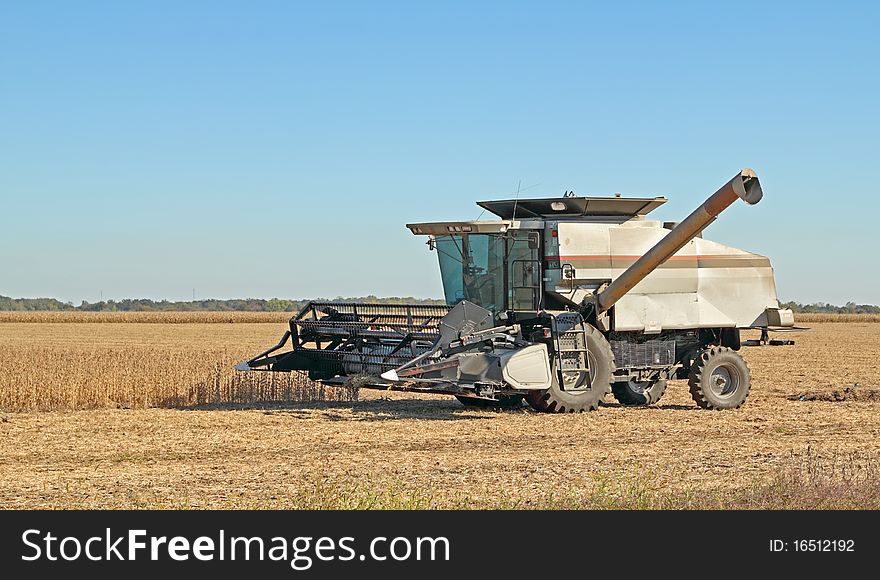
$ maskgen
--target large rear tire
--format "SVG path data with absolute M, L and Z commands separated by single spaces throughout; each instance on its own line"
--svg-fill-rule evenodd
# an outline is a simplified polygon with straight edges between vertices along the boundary
M 657 403 L 665 392 L 667 385 L 666 379 L 658 379 L 654 381 L 637 381 L 631 380 L 624 382 L 617 381 L 612 384 L 612 391 L 615 398 L 621 405 L 628 406 L 644 406 Z
M 558 413 L 592 411 L 597 409 L 600 403 L 610 391 L 612 376 L 615 369 L 614 356 L 609 343 L 598 329 L 587 323 L 583 323 L 588 353 L 590 373 L 581 372 L 575 373 L 563 373 L 564 384 L 560 387 L 557 369 L 553 369 L 550 388 L 542 391 L 534 391 L 526 395 L 526 400 L 537 411 Z
M 733 409 L 742 406 L 750 392 L 750 370 L 740 354 L 727 347 L 713 346 L 701 352 L 693 361 L 688 381 L 692 397 L 699 407 L 714 410 Z
M 497 400 L 491 400 L 460 395 L 455 396 L 465 407 L 474 408 L 507 409 L 513 409 L 522 407 L 524 395 L 500 395 Z

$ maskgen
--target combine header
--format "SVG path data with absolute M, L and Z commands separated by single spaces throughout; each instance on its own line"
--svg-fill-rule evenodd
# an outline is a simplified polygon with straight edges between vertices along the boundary
M 442 318 L 449 313 L 449 307 L 441 305 L 400 305 L 334 302 L 309 302 L 290 322 L 290 328 L 276 346 L 248 361 L 237 366 L 237 370 L 308 371 L 310 379 L 342 384 L 342 377 L 359 374 L 377 375 L 401 366 L 431 349 L 440 337 L 439 325 Z M 278 355 L 273 354 L 285 346 L 290 340 L 294 350 Z
M 407 224 L 413 234 L 428 236 L 428 246 L 437 252 L 447 306 L 311 302 L 290 320 L 289 328 L 276 346 L 235 367 L 243 371 L 307 372 L 311 379 L 331 385 L 345 385 L 356 375 L 358 386 L 456 395 L 467 406 L 518 406 L 524 399 L 536 410 L 555 412 L 594 410 L 610 391 L 622 405 L 644 405 L 658 401 L 669 378 L 687 378 L 694 401 L 702 408 L 727 409 L 742 406 L 750 390 L 750 371 L 739 353 L 741 329 L 760 329 L 764 339 L 769 331 L 794 329 L 793 312 L 779 307 L 771 265 L 768 258 L 702 239 L 700 232 L 737 198 L 754 205 L 764 195 L 755 172 L 744 168 L 678 225 L 649 220 L 644 216 L 666 202 L 666 198 L 574 197 L 479 202 L 480 206 L 498 216 L 498 220 Z

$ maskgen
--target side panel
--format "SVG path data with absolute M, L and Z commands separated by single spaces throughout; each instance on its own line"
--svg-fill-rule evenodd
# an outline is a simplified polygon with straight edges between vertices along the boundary
M 725 327 L 745 327 L 766 323 L 765 309 L 778 307 L 773 270 L 766 257 L 700 238 L 695 238 L 638 284 L 613 307 L 614 330 L 654 333 L 669 329 Z M 622 224 L 590 223 L 558 223 L 558 254 L 547 252 L 547 288 L 577 304 L 602 284 L 613 280 L 669 232 L 656 221 L 632 220 Z M 566 267 L 574 280 L 566 279 Z
M 714 263 L 705 263 L 701 260 L 699 288 L 699 297 L 702 304 L 716 308 L 729 316 L 738 328 L 759 324 L 765 317 L 765 308 L 778 308 L 778 304 L 774 275 L 770 262 L 766 257 L 732 248 L 707 240 L 697 240 L 700 253 L 707 255 L 724 256 L 724 259 L 715 258 Z
M 566 301 L 576 305 L 589 296 L 599 285 L 611 279 L 611 265 L 609 224 L 595 223 L 571 223 L 561 222 L 556 226 L 557 236 L 548 238 L 552 242 L 545 245 L 546 250 L 545 288 L 547 292 L 554 293 Z
M 550 386 L 551 372 L 547 348 L 545 344 L 534 344 L 521 349 L 502 354 L 500 358 L 504 380 L 513 387 L 521 389 L 543 389 Z
M 567 223 L 562 222 L 558 226 L 559 254 L 558 258 L 561 265 L 568 264 L 575 269 L 577 280 L 605 280 L 611 276 L 611 249 L 610 228 L 609 224 Z
M 638 284 L 615 305 L 614 312 L 614 330 L 637 330 L 653 333 L 668 328 L 691 328 L 699 318 L 697 262 L 692 259 L 675 259 L 694 256 L 695 250 L 693 240 L 675 255 Z M 642 255 L 664 237 L 669 230 L 663 228 L 627 227 L 611 228 L 610 234 L 612 250 L 613 279 L 620 275 Z
M 748 327 L 761 320 L 767 307 L 778 307 L 772 268 L 768 258 L 700 238 L 693 240 L 636 286 L 614 306 L 614 330 L 633 330 L 649 332 L 700 327 Z M 632 248 L 628 236 L 617 236 L 618 231 L 612 231 L 612 250 L 615 255 L 627 254 Z M 621 260 L 614 276 L 622 272 L 628 261 Z

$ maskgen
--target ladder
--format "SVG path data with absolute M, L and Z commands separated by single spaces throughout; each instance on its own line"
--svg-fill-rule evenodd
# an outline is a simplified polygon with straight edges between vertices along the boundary
M 566 312 L 553 317 L 552 327 L 556 362 L 556 369 L 560 386 L 566 391 L 565 373 L 590 373 L 586 333 L 582 316 L 575 312 Z M 587 380 L 583 384 L 589 387 L 591 381 Z

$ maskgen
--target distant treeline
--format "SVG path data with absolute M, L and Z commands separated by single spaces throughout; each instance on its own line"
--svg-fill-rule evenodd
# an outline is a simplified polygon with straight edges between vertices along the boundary
M 0 295 L 0 311 L 93 311 L 97 312 L 132 311 L 178 311 L 182 312 L 201 311 L 290 312 L 297 311 L 309 301 L 305 299 L 239 299 L 221 300 L 213 299 L 175 302 L 163 300 L 139 299 L 111 300 L 94 303 L 83 301 L 79 306 L 49 298 L 11 298 Z M 880 314 L 880 306 L 847 302 L 843 307 L 821 302 L 809 304 L 803 304 L 794 301 L 782 303 L 783 307 L 791 308 L 795 313 L 857 314 Z M 444 304 L 442 299 L 423 299 L 411 297 L 391 297 L 381 298 L 371 295 L 364 297 L 338 297 L 331 299 L 337 301 L 362 302 L 392 304 Z M 323 297 L 314 300 L 331 300 Z
M 880 314 L 880 306 L 864 304 L 857 304 L 852 302 L 848 302 L 842 306 L 838 306 L 826 303 L 820 302 L 809 304 L 803 304 L 793 301 L 780 304 L 784 307 L 789 308 L 796 313 L 816 313 L 839 314 Z
M 159 301 L 148 299 L 127 299 L 119 301 L 110 300 L 93 303 L 83 301 L 79 306 L 49 298 L 11 298 L 0 295 L 0 311 L 89 311 L 93 312 L 178 311 L 182 312 L 199 311 L 287 312 L 299 311 L 309 300 L 267 299 L 240 299 L 220 300 L 214 299 L 174 302 L 165 300 Z M 364 297 L 335 297 L 333 301 L 363 302 L 389 304 L 444 304 L 444 300 L 434 299 L 423 299 L 411 297 L 393 297 L 381 298 L 372 295 Z M 331 300 L 323 297 L 314 300 Z
M 46 298 L 30 299 L 22 298 L 16 299 L 0 295 L 0 311 L 50 311 L 73 310 L 77 309 L 72 304 L 61 302 L 55 299 Z

